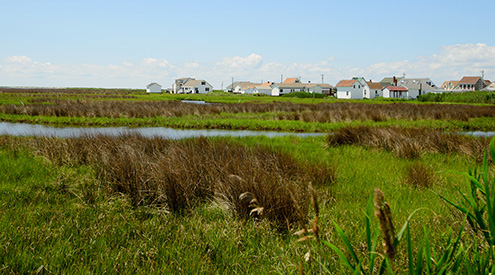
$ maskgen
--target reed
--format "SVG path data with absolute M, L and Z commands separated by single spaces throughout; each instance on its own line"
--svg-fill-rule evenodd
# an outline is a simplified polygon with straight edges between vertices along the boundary
M 26 145 L 37 155 L 47 158 L 58 165 L 66 165 L 73 166 L 88 165 L 94 168 L 102 184 L 110 187 L 113 191 L 128 195 L 135 206 L 144 206 L 149 205 L 179 213 L 193 209 L 201 203 L 216 200 L 241 218 L 250 218 L 253 209 L 240 198 L 243 193 L 250 193 L 256 199 L 257 205 L 263 209 L 256 216 L 272 221 L 282 229 L 306 219 L 307 207 L 309 196 L 306 183 L 311 182 L 321 185 L 328 184 L 336 178 L 336 170 L 328 165 L 321 167 L 300 163 L 292 159 L 288 154 L 261 146 L 246 147 L 239 144 L 222 140 L 214 141 L 204 138 L 175 141 L 159 138 L 148 139 L 138 135 L 126 135 L 118 137 L 92 136 L 70 139 L 42 138 L 31 138 Z
M 462 154 L 477 158 L 478 161 L 482 161 L 479 154 L 488 148 L 489 138 L 476 138 L 424 128 L 409 128 L 393 127 L 383 128 L 364 126 L 360 127 L 348 127 L 337 130 L 332 134 L 327 136 L 327 142 L 330 146 L 351 145 L 355 145 L 364 146 L 370 148 L 382 149 L 388 151 L 393 152 L 400 157 L 412 159 L 418 158 L 425 153 L 443 153 L 450 154 L 455 153 Z
M 365 121 L 380 122 L 390 120 L 408 120 L 413 121 L 424 120 L 467 121 L 472 118 L 489 117 L 495 117 L 495 106 L 454 105 L 436 104 L 423 105 L 408 103 L 379 104 L 351 103 L 344 102 L 309 104 L 285 102 L 257 103 L 216 103 L 208 105 L 189 104 L 176 101 L 153 100 L 119 101 L 110 100 L 98 101 L 90 99 L 62 100 L 55 98 L 48 98 L 44 101 L 41 98 L 30 100 L 30 104 L 20 105 L 9 104 L 0 106 L 0 112 L 13 115 L 86 117 L 129 118 L 175 117 L 192 116 L 217 116 L 223 114 L 255 114 L 266 119 L 269 113 L 269 119 L 282 121 L 286 120 L 307 122 L 330 123 L 356 121 Z

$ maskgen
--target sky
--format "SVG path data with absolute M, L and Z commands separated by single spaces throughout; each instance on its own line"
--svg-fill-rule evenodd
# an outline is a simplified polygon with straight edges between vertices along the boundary
M 495 0 L 459 1 L 455 0 L 379 1 L 335 1 L 331 0 L 281 1 L 263 1 L 213 0 L 207 1 L 143 0 L 137 1 L 117 0 L 56 1 L 0 0 L 0 86 L 143 88 L 154 81 L 169 89 L 176 78 L 189 77 L 206 80 L 217 89 L 224 88 L 233 81 L 279 82 L 281 78 L 300 77 L 303 82 L 324 82 L 334 85 L 341 80 L 359 76 L 378 81 L 385 77 L 405 75 L 409 78 L 429 77 L 439 87 L 445 80 L 459 80 L 464 76 L 480 76 L 482 70 L 486 79 L 495 80 L 495 30 L 494 26 Z

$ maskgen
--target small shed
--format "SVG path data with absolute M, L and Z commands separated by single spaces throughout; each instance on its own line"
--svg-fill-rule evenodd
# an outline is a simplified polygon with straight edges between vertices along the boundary
M 387 86 L 382 90 L 383 92 L 383 97 L 386 98 L 402 98 L 407 99 L 408 97 L 408 89 L 404 87 L 400 86 Z
M 148 93 L 161 93 L 161 88 L 163 87 L 159 84 L 154 82 L 147 85 L 146 93 L 147 92 Z

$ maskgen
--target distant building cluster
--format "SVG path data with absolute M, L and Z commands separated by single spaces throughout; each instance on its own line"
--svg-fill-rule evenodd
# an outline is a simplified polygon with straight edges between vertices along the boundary
M 272 96 L 279 96 L 293 92 L 303 92 L 325 94 L 332 94 L 333 88 L 330 84 L 326 84 L 322 83 L 321 84 L 313 83 L 302 83 L 299 78 L 286 78 L 282 83 L 268 82 L 263 83 L 243 82 L 235 82 L 228 86 L 225 91 L 240 94 L 262 94 Z
M 455 92 L 460 92 L 480 90 L 495 91 L 495 83 L 485 79 L 482 73 L 482 76 L 465 76 L 460 81 L 453 80 L 444 82 L 441 87 L 436 86 L 430 78 L 406 78 L 405 75 L 401 77 L 385 77 L 379 82 L 373 82 L 371 79 L 367 80 L 363 77 L 354 77 L 351 79 L 340 80 L 335 87 L 327 83 L 303 83 L 300 78 L 287 78 L 279 83 L 273 82 L 261 82 L 239 81 L 233 82 L 225 88 L 225 92 L 237 94 L 256 94 L 272 96 L 279 96 L 294 92 L 303 92 L 328 95 L 343 99 L 370 99 L 379 97 L 390 98 L 416 99 L 418 96 L 430 93 Z M 213 91 L 213 86 L 206 81 L 188 77 L 184 78 L 176 79 L 171 88 L 165 91 L 176 94 L 204 94 Z M 147 86 L 146 92 L 151 93 L 161 93 L 162 89 L 160 85 L 156 83 L 152 83 Z

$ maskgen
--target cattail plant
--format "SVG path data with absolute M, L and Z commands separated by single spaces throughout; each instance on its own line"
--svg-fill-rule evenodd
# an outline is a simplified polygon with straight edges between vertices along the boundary
M 375 210 L 375 214 L 379 221 L 379 227 L 383 235 L 383 244 L 386 254 L 389 259 L 393 259 L 396 253 L 396 250 L 394 244 L 395 233 L 395 229 L 391 212 L 389 204 L 385 201 L 383 192 L 380 189 L 376 188 L 374 192 L 375 194 L 374 200 Z

